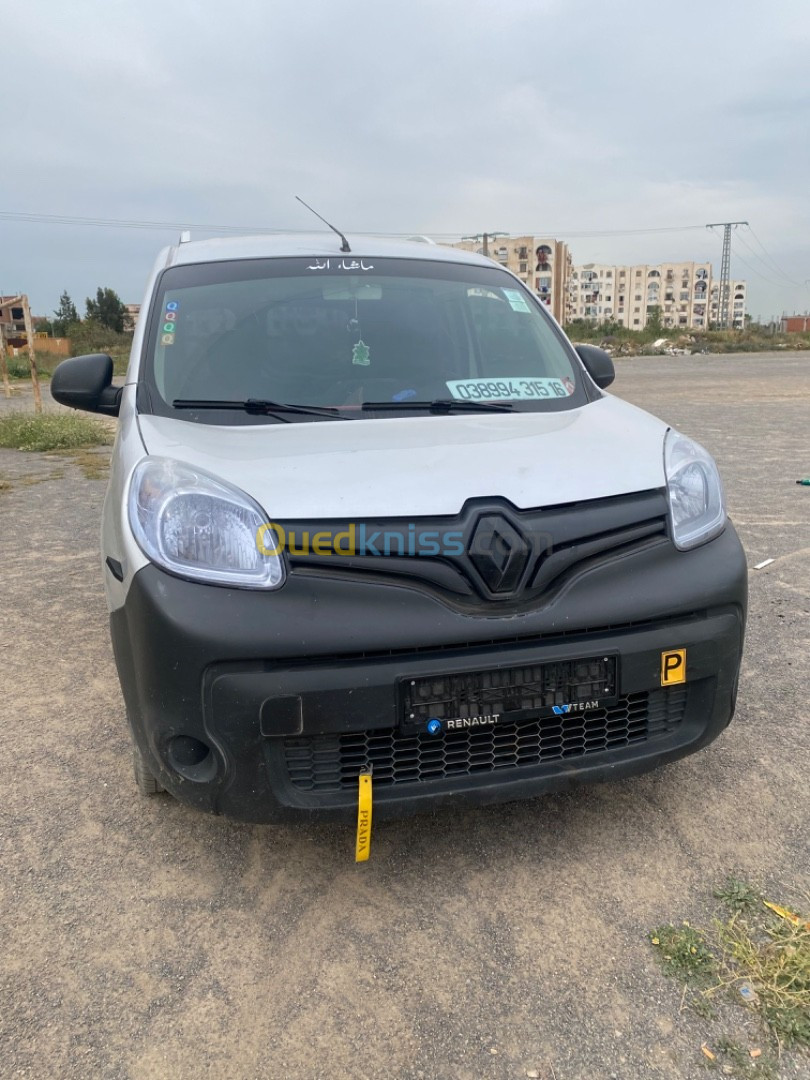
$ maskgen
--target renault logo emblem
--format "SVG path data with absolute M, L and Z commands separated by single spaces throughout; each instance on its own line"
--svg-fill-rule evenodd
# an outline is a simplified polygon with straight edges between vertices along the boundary
M 479 519 L 472 534 L 469 550 L 470 560 L 485 586 L 493 593 L 507 593 L 515 591 L 519 586 L 531 555 L 531 547 L 522 534 L 501 514 L 486 514 Z

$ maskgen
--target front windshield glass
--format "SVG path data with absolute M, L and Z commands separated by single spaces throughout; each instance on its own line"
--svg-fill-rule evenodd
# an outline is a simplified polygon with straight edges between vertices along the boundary
M 339 409 L 344 416 L 357 419 L 376 416 L 369 403 L 385 403 L 388 415 L 418 414 L 420 402 L 501 403 L 522 411 L 568 409 L 588 401 L 582 378 L 559 331 L 529 292 L 501 269 L 427 260 L 362 258 L 353 256 L 254 260 L 178 266 L 163 272 L 152 310 L 144 378 L 154 411 L 205 422 L 240 423 L 244 418 L 218 409 L 203 415 L 203 403 L 260 400 Z M 285 414 L 288 423 L 316 418 L 302 414 Z M 186 405 L 182 412 L 173 405 L 179 400 Z

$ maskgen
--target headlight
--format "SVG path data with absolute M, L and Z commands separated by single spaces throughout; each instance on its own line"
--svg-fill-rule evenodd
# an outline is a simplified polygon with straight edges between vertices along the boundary
M 264 556 L 257 547 L 257 531 L 268 520 L 261 508 L 243 492 L 195 467 L 169 459 L 147 457 L 133 471 L 129 495 L 129 520 L 134 535 L 140 547 L 152 562 L 180 576 L 211 583 L 249 588 L 273 589 L 282 584 L 285 576 L 284 562 L 280 554 Z
M 714 460 L 703 447 L 671 428 L 665 437 L 664 458 L 674 542 L 679 549 L 686 550 L 710 540 L 722 531 L 726 522 L 725 498 L 720 477 Z

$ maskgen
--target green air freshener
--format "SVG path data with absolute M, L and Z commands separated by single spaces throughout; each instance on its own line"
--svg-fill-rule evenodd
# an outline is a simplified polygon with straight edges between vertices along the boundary
M 354 344 L 352 351 L 352 364 L 362 366 L 370 366 L 370 348 L 365 344 L 361 338 L 358 342 Z

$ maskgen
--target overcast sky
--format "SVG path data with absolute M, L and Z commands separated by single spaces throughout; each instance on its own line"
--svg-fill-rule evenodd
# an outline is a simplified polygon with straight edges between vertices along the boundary
M 468 233 L 490 230 L 551 234 L 569 241 L 575 261 L 640 262 L 711 258 L 719 271 L 720 239 L 705 230 L 589 238 L 570 234 L 695 225 L 733 219 L 748 219 L 768 256 L 748 230 L 738 230 L 731 272 L 750 281 L 749 312 L 758 317 L 810 305 L 810 80 L 810 5 L 804 0 L 650 4 L 569 0 L 305 0 L 281 3 L 271 0 L 26 0 L 22 7 L 0 0 L 4 39 L 0 78 L 4 136 L 0 162 L 0 210 L 102 218 L 309 229 L 314 223 L 292 197 L 298 192 L 345 231 Z M 35 313 L 51 312 L 65 287 L 80 306 L 97 285 L 113 286 L 126 302 L 139 301 L 155 253 L 175 232 L 0 221 L 0 292 L 28 291 Z

